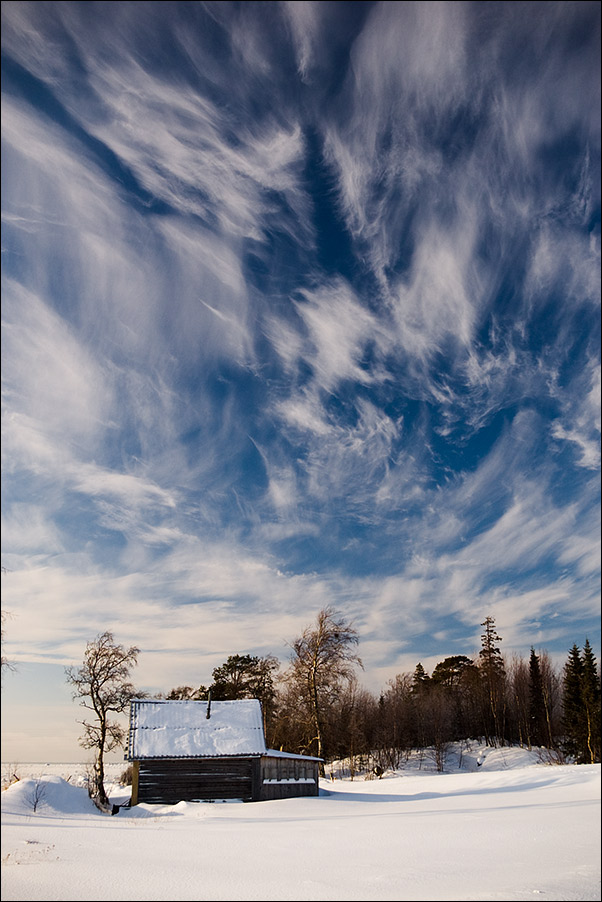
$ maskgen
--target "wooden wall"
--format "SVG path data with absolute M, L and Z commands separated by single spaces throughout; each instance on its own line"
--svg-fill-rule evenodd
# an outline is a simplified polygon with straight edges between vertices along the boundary
M 281 757 L 265 755 L 260 757 L 178 758 L 150 759 L 133 762 L 132 805 L 140 803 L 157 804 L 175 804 L 181 801 L 203 801 L 221 799 L 240 799 L 244 801 L 263 801 L 304 796 L 317 796 L 319 792 L 319 779 L 318 762 L 310 759 Z
M 155 804 L 174 804 L 180 801 L 227 799 L 241 799 L 245 801 L 251 801 L 258 791 L 259 758 L 221 758 L 167 759 L 150 759 L 137 762 L 137 794 L 134 800 L 134 781 L 133 783 L 132 804 L 144 803 Z
M 261 760 L 260 778 L 261 782 L 259 801 L 305 796 L 317 796 L 319 792 L 319 762 L 311 759 L 263 756 Z

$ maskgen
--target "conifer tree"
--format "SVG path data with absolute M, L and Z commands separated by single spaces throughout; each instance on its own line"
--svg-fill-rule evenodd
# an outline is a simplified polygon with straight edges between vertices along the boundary
M 424 748 L 428 743 L 426 700 L 427 700 L 430 688 L 430 677 L 420 662 L 416 666 L 412 679 L 411 690 L 413 733 L 416 743 L 419 747 Z
M 564 667 L 564 679 L 562 704 L 563 710 L 562 724 L 563 728 L 563 750 L 574 758 L 577 763 L 595 763 L 600 761 L 600 680 L 596 660 L 587 638 L 582 654 L 575 643 L 571 649 Z
M 502 641 L 495 629 L 495 619 L 489 615 L 481 625 L 485 628 L 481 637 L 482 647 L 479 653 L 479 666 L 481 670 L 485 692 L 485 704 L 484 719 L 485 737 L 488 744 L 494 745 L 498 742 L 503 745 L 504 741 L 505 697 L 505 671 L 504 662 L 499 647 L 496 643 Z
M 430 677 L 425 670 L 422 664 L 419 662 L 416 666 L 412 680 L 412 692 L 415 693 L 420 692 L 427 688 L 430 681 Z
M 546 711 L 539 657 L 537 656 L 533 647 L 531 647 L 529 663 L 529 736 L 530 744 L 541 746 L 546 744 Z
M 592 764 L 600 761 L 600 732 L 601 728 L 600 709 L 600 683 L 597 663 L 589 642 L 586 637 L 582 657 L 583 667 L 581 692 L 583 711 L 583 723 L 584 741 L 583 756 L 587 762 Z
M 563 734 L 563 748 L 565 753 L 578 760 L 579 756 L 580 742 L 579 734 L 581 729 L 582 715 L 581 687 L 583 675 L 583 664 L 578 646 L 574 644 L 570 650 L 567 660 L 564 666 L 564 679 L 562 704 L 563 712 L 562 720 Z
M 479 674 L 471 659 L 464 655 L 454 655 L 446 658 L 435 666 L 430 679 L 431 686 L 434 690 L 438 688 L 445 693 L 447 706 L 452 716 L 452 724 L 453 728 L 449 738 L 453 740 L 464 738 L 469 735 L 473 720 L 471 708 L 470 698 L 474 685 L 478 684 Z
M 213 700 L 232 700 L 254 698 L 260 701 L 262 709 L 264 732 L 268 734 L 268 726 L 274 714 L 275 698 L 276 694 L 273 675 L 280 665 L 279 659 L 271 655 L 260 657 L 247 654 L 229 656 L 224 664 L 214 669 L 212 673 L 213 681 L 208 690 Z

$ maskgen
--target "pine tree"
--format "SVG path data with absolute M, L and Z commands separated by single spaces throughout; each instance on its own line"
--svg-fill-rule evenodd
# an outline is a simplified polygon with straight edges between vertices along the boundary
M 452 741 L 464 738 L 469 735 L 472 724 L 472 715 L 470 698 L 474 685 L 478 685 L 479 673 L 471 659 L 464 655 L 455 655 L 446 658 L 434 668 L 430 681 L 432 689 L 440 689 L 445 693 L 446 704 L 452 716 L 453 731 L 451 737 Z
M 495 644 L 502 641 L 500 637 L 495 630 L 495 619 L 488 616 L 482 624 L 485 630 L 481 637 L 482 647 L 479 653 L 479 666 L 481 670 L 485 691 L 484 717 L 483 722 L 487 744 L 494 745 L 498 742 L 503 745 L 504 741 L 505 701 L 505 671 L 504 662 L 499 647 Z
M 275 691 L 273 675 L 279 667 L 280 661 L 272 655 L 262 657 L 245 654 L 230 655 L 224 664 L 215 668 L 212 673 L 213 681 L 208 690 L 213 700 L 235 700 L 249 698 L 254 698 L 260 701 L 262 709 L 264 732 L 268 734 L 275 711 Z

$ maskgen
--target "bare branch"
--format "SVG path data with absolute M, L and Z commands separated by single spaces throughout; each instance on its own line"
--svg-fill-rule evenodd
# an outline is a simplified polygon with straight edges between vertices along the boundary
M 104 632 L 86 646 L 82 667 L 68 666 L 65 670 L 67 682 L 71 684 L 73 700 L 80 700 L 80 705 L 96 714 L 96 722 L 80 721 L 85 730 L 79 740 L 83 748 L 96 750 L 92 796 L 100 809 L 109 808 L 109 803 L 104 787 L 104 754 L 123 744 L 125 732 L 119 724 L 109 719 L 110 715 L 124 712 L 132 698 L 139 694 L 129 679 L 131 669 L 137 664 L 138 648 L 134 646 L 127 648 L 116 644 L 110 632 Z

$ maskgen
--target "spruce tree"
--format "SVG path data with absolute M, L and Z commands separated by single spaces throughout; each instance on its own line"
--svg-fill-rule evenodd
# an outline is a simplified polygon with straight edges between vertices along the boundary
M 412 679 L 411 692 L 412 707 L 413 733 L 415 738 L 416 744 L 419 748 L 424 748 L 428 742 L 427 734 L 426 715 L 426 699 L 428 698 L 430 686 L 430 678 L 420 661 L 416 666 Z
M 600 761 L 600 684 L 597 663 L 588 639 L 586 639 L 583 650 L 582 659 L 583 666 L 581 692 L 583 717 L 583 735 L 584 743 L 582 751 L 582 756 L 585 762 L 593 764 Z
M 546 744 L 546 712 L 542 678 L 539 659 L 533 647 L 531 647 L 529 663 L 529 736 L 530 744 L 541 746 Z
M 571 649 L 564 667 L 564 679 L 562 704 L 563 710 L 562 724 L 564 737 L 562 743 L 564 752 L 574 758 L 577 763 L 593 763 L 600 760 L 600 689 L 596 661 L 587 639 L 582 654 L 576 643 Z
M 428 674 L 424 669 L 423 665 L 419 662 L 416 666 L 412 680 L 412 692 L 417 693 L 422 691 L 427 688 L 430 681 L 430 678 Z
M 563 733 L 563 748 L 564 752 L 574 758 L 578 758 L 579 742 L 579 734 L 581 718 L 581 684 L 583 672 L 583 666 L 579 648 L 575 643 L 569 652 L 563 673 L 562 723 Z

